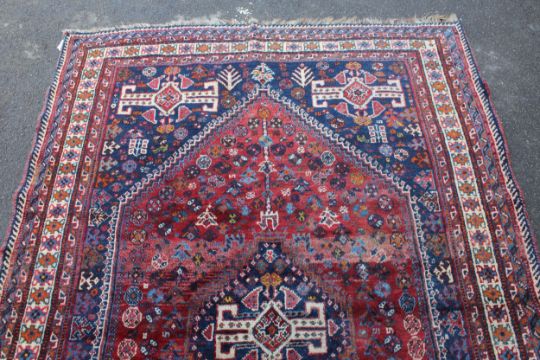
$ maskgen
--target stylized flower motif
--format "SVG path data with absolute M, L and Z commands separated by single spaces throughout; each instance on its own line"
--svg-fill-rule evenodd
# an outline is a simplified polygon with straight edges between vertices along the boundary
M 143 243 L 145 241 L 146 237 L 146 231 L 141 229 L 142 230 L 137 229 L 133 231 L 131 235 L 131 241 L 135 244 L 139 245 Z
M 35 303 L 38 304 L 45 303 L 45 301 L 49 299 L 49 293 L 46 289 L 42 288 L 37 288 L 32 292 L 30 296 Z
M 129 329 L 133 329 L 137 327 L 140 323 L 142 320 L 142 314 L 138 307 L 129 307 L 123 312 L 122 317 L 122 321 L 125 327 Z
M 481 216 L 477 214 L 473 214 L 467 218 L 467 223 L 471 225 L 472 227 L 477 228 L 481 227 L 484 223 L 484 218 Z
M 424 357 L 425 351 L 425 342 L 421 339 L 418 337 L 414 336 L 409 340 L 407 344 L 408 354 L 414 359 L 421 359 Z M 462 356 L 460 356 L 456 358 L 462 358 Z
M 453 159 L 456 164 L 463 165 L 467 164 L 468 160 L 467 156 L 462 154 L 458 154 L 453 157 Z
M 305 91 L 303 88 L 299 87 L 294 87 L 291 91 L 291 95 L 294 99 L 299 100 L 305 97 Z
M 132 213 L 131 218 L 132 223 L 136 225 L 142 225 L 147 218 L 147 214 L 146 211 L 139 209 L 137 210 L 136 210 Z
M 39 257 L 38 261 L 41 266 L 46 267 L 51 266 L 51 265 L 56 263 L 57 257 L 50 253 L 45 253 L 47 254 L 41 254 Z
M 276 287 L 281 284 L 282 280 L 283 281 L 281 277 L 276 273 L 265 273 L 261 279 L 261 283 L 267 288 L 271 287 Z
M 263 85 L 273 80 L 274 78 L 274 71 L 268 67 L 269 66 L 265 63 L 261 63 L 256 67 L 254 69 L 251 73 L 253 79 L 257 81 Z
M 131 160 L 128 160 L 123 163 L 122 164 L 122 168 L 126 173 L 130 173 L 134 172 L 137 168 L 138 167 L 137 163 L 133 160 L 129 159 Z
M 23 325 L 24 329 L 21 334 L 22 338 L 28 343 L 31 343 L 40 338 L 41 334 L 41 333 L 37 327 L 33 325 L 31 325 L 27 327 Z
M 395 308 L 393 304 L 389 301 L 383 300 L 385 301 L 380 302 L 378 306 L 379 310 L 380 313 L 386 317 L 392 317 L 395 313 Z
M 182 140 L 186 138 L 189 133 L 187 129 L 183 127 L 180 127 L 174 131 L 173 134 L 174 138 L 178 140 Z
M 405 242 L 405 238 L 403 234 L 404 233 L 393 233 L 390 238 L 390 242 L 392 246 L 393 246 L 397 249 L 401 249 L 403 245 Z
M 47 222 L 45 227 L 48 232 L 50 233 L 54 233 L 58 231 L 62 228 L 62 222 L 61 222 L 57 220 Z
M 358 263 L 355 268 L 357 276 L 361 279 L 363 280 L 367 280 L 369 276 L 369 270 L 367 264 L 366 264 L 362 262 L 360 263 Z
M 154 67 L 147 67 L 143 69 L 142 74 L 147 77 L 152 77 L 157 73 L 157 69 Z
M 119 344 L 117 350 L 117 354 L 121 360 L 129 360 L 131 359 L 137 354 L 138 350 L 138 346 L 136 342 L 132 339 L 123 339 Z
M 483 292 L 483 293 L 486 297 L 487 298 L 493 302 L 496 302 L 501 296 L 502 295 L 500 291 L 492 286 L 488 286 Z
M 493 334 L 496 339 L 502 342 L 506 342 L 511 338 L 512 334 L 509 329 L 505 326 L 503 325 L 499 325 L 494 329 Z
M 53 279 L 52 275 L 48 272 L 44 271 L 40 271 L 37 276 L 37 279 L 38 283 L 43 284 L 44 284 L 52 280 Z
M 226 94 L 221 98 L 220 102 L 221 106 L 226 109 L 230 109 L 231 108 L 236 104 L 237 100 L 234 96 L 227 94 Z
M 279 85 L 280 89 L 285 90 L 290 89 L 293 87 L 293 83 L 291 79 L 287 78 L 280 80 Z
M 470 194 L 474 192 L 475 189 L 474 188 L 471 183 L 467 182 L 465 182 L 459 186 L 459 188 L 462 192 L 466 194 Z
M 172 76 L 179 74 L 181 70 L 179 67 L 175 66 L 169 66 L 164 69 L 164 73 L 167 75 Z M 164 50 L 163 47 L 162 50 Z
M 487 239 L 487 235 L 480 231 L 475 231 L 472 236 L 471 239 L 479 244 L 483 244 Z
M 478 276 L 480 276 L 486 280 L 487 281 L 491 281 L 497 277 L 497 272 L 494 270 L 486 266 L 487 267 L 483 267 L 482 270 L 478 271 Z

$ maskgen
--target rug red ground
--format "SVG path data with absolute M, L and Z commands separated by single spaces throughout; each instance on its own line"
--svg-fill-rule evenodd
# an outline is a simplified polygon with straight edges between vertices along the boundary
M 540 274 L 535 245 L 508 161 L 502 130 L 458 22 L 409 25 L 245 26 L 175 26 L 65 34 L 58 71 L 44 111 L 25 180 L 19 192 L 11 231 L 3 246 L 0 280 L 0 339 L 2 359 L 300 359 L 479 358 L 526 359 L 540 357 Z

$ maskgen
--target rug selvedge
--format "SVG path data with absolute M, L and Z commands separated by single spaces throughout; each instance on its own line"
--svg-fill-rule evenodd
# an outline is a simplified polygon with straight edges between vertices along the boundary
M 163 314 L 160 296 L 140 307 L 160 313 L 142 315 L 136 303 L 120 313 L 110 312 L 111 271 L 133 255 L 113 259 L 118 239 L 139 248 L 146 243 L 154 276 L 172 276 L 178 280 L 197 277 L 205 261 L 220 263 L 214 249 L 203 258 L 190 255 L 192 245 L 227 243 L 225 254 L 256 238 L 235 228 L 243 216 L 259 232 L 286 231 L 280 242 L 296 241 L 297 257 L 326 264 L 329 274 L 334 274 L 332 262 L 340 263 L 344 285 L 367 256 L 342 247 L 367 241 L 361 237 L 373 233 L 370 251 L 399 251 L 390 226 L 404 217 L 389 220 L 374 211 L 404 200 L 403 196 L 379 198 L 379 203 L 363 207 L 367 222 L 361 234 L 351 236 L 346 220 L 355 205 L 345 196 L 341 207 L 332 192 L 344 189 L 355 192 L 353 184 L 344 180 L 351 168 L 335 165 L 333 179 L 315 191 L 302 182 L 299 188 L 323 194 L 327 198 L 311 200 L 303 215 L 314 222 L 301 227 L 308 235 L 300 240 L 292 223 L 282 221 L 293 205 L 294 191 L 277 196 L 273 176 L 288 165 L 302 168 L 314 153 L 324 166 L 333 167 L 334 151 L 308 148 L 303 135 L 291 140 L 293 153 L 266 132 L 243 158 L 237 154 L 236 140 L 242 133 L 226 136 L 212 129 L 212 121 L 230 121 L 245 94 L 268 93 L 297 117 L 311 118 L 327 137 L 351 157 L 359 156 L 369 170 L 359 178 L 399 180 L 396 186 L 411 194 L 408 205 L 413 217 L 404 233 L 421 257 L 412 263 L 422 264 L 425 293 L 414 300 L 427 305 L 409 325 L 419 321 L 430 335 L 422 338 L 389 322 L 381 339 L 363 328 L 347 336 L 354 356 L 380 356 L 385 353 L 416 358 L 468 354 L 475 356 L 520 357 L 534 356 L 538 336 L 538 268 L 520 233 L 521 221 L 509 210 L 510 220 L 484 204 L 498 201 L 501 209 L 515 206 L 505 199 L 505 182 L 488 176 L 487 166 L 497 169 L 497 155 L 488 141 L 476 142 L 476 137 L 487 136 L 485 111 L 470 77 L 457 78 L 458 62 L 467 63 L 457 25 L 440 26 L 314 28 L 310 30 L 249 28 L 238 31 L 264 33 L 270 40 L 222 41 L 221 36 L 235 37 L 230 29 L 163 29 L 184 38 L 213 32 L 218 42 L 162 43 L 147 30 L 149 44 L 128 32 L 95 35 L 102 42 L 94 49 L 92 35 L 73 35 L 69 40 L 76 70 L 68 76 L 82 77 L 72 84 L 72 107 L 62 107 L 70 121 L 66 131 L 56 132 L 62 145 L 57 147 L 59 163 L 51 163 L 49 177 L 56 182 L 42 189 L 52 192 L 52 199 L 43 201 L 36 208 L 45 210 L 26 250 L 38 256 L 23 273 L 23 292 L 8 292 L 20 300 L 2 303 L 3 311 L 10 318 L 2 330 L 4 355 L 36 357 L 39 352 L 54 355 L 58 342 L 74 357 L 95 356 L 156 356 L 158 349 L 174 356 L 198 355 L 188 342 L 160 335 L 169 346 L 160 346 L 155 337 L 135 341 L 137 330 L 142 331 Z M 245 194 L 251 205 L 236 209 L 233 202 L 243 191 L 235 180 L 228 199 L 211 200 L 215 194 L 205 192 L 206 200 L 193 197 L 173 205 L 182 216 L 163 214 L 163 204 L 172 201 L 160 194 L 142 211 L 153 218 L 167 217 L 149 227 L 120 236 L 130 220 L 121 216 L 115 199 L 131 200 L 130 190 L 148 197 L 151 191 L 136 185 L 147 172 L 150 183 L 174 174 L 165 165 L 175 149 L 198 142 L 202 135 L 218 139 L 224 150 L 190 159 L 196 153 L 184 152 L 171 163 L 196 162 L 171 180 L 180 180 L 178 188 L 190 193 L 201 187 L 219 188 L 232 170 L 264 152 L 265 156 L 248 180 L 257 183 L 257 174 L 264 175 L 261 206 L 256 205 L 257 191 Z M 362 292 L 381 299 L 380 313 L 400 317 L 407 309 L 386 291 L 392 287 L 383 277 L 374 289 L 360 287 Z M 265 346 L 255 340 L 244 356 L 314 357 L 323 355 L 303 352 L 310 347 Z M 310 249 L 310 242 L 324 227 L 341 229 L 330 243 L 335 250 Z M 173 311 L 186 321 L 195 311 L 186 299 Z M 270 124 L 280 137 L 279 119 L 255 113 L 253 119 Z M 272 314 L 290 327 L 289 318 L 278 308 L 276 300 L 268 299 Z M 328 53 L 355 53 L 354 61 L 330 59 Z M 185 64 L 171 65 L 166 57 L 188 55 Z M 210 166 L 222 175 L 213 174 L 211 185 L 201 182 Z M 373 263 L 397 264 L 399 256 L 372 259 Z M 165 271 L 174 252 L 177 257 L 177 272 Z M 185 242 L 178 249 L 161 249 L 173 239 Z M 191 218 L 189 232 L 171 225 Z M 197 241 L 202 231 L 215 227 L 222 230 Z M 377 198 L 379 189 L 361 191 L 366 198 Z M 174 293 L 173 299 L 189 298 L 181 286 Z M 269 156 L 284 156 L 277 170 Z M 146 57 L 158 65 L 135 65 Z M 125 318 L 126 322 L 114 329 L 106 326 Z M 380 52 L 379 59 L 367 60 L 369 52 Z M 187 340 L 190 329 L 175 327 Z M 407 55 L 408 51 L 416 55 L 417 67 Z M 460 96 L 468 93 L 469 107 Z M 428 99 L 422 103 L 415 101 L 420 95 Z M 434 140 L 444 144 L 430 149 Z M 188 293 L 203 285 L 190 285 Z M 172 191 L 172 198 L 184 197 Z M 130 115 L 130 106 L 139 110 Z

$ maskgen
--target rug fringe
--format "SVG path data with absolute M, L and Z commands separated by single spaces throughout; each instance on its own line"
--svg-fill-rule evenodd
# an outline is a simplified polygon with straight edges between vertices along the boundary
M 297 27 L 308 26 L 332 26 L 355 25 L 419 25 L 423 24 L 430 25 L 437 25 L 452 24 L 458 22 L 458 16 L 453 13 L 445 15 L 439 14 L 435 14 L 424 16 L 415 16 L 407 18 L 387 18 L 389 19 L 369 17 L 363 18 L 355 17 L 345 17 L 335 18 L 331 17 L 317 18 L 311 18 L 307 17 L 292 19 L 282 19 L 262 20 L 254 18 L 240 19 L 224 19 L 220 18 L 219 13 L 216 15 L 192 18 L 186 18 L 180 17 L 172 21 L 160 24 L 138 23 L 108 27 L 95 27 L 83 29 L 65 29 L 63 34 L 87 34 L 126 30 L 145 29 L 158 29 L 163 27 L 180 26 L 222 26 L 226 25 L 239 26 L 293 26 Z

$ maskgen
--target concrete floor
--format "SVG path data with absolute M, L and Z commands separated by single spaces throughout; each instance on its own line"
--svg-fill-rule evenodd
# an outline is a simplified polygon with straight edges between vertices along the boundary
M 196 18 L 209 20 L 230 19 L 244 21 L 254 18 L 259 20 L 329 17 L 339 18 L 346 16 L 386 18 L 393 18 L 456 13 L 461 20 L 479 64 L 482 76 L 489 83 L 496 108 L 503 121 L 512 157 L 515 174 L 525 193 L 525 199 L 535 233 L 540 234 L 540 144 L 540 103 L 537 98 L 540 91 L 537 63 L 539 57 L 540 17 L 540 3 L 536 0 L 513 1 L 509 0 L 471 0 L 467 1 L 443 0 L 420 0 L 407 2 L 400 0 L 380 0 L 371 2 L 360 0 L 327 1 L 321 0 L 302 1 L 254 0 L 216 0 L 104 1 L 70 0 L 59 6 L 60 1 L 42 0 L 0 0 L 0 154 L 0 234 L 3 234 L 12 216 L 11 198 L 23 176 L 25 161 L 35 134 L 36 119 L 44 102 L 44 95 L 51 82 L 59 53 L 56 47 L 61 38 L 61 29 L 104 27 L 137 23 L 161 23 Z

